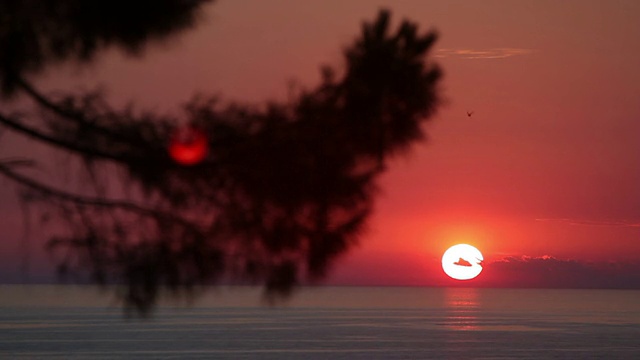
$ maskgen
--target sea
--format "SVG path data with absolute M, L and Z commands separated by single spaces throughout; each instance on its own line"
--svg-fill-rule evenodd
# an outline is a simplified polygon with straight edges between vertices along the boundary
M 226 287 L 209 289 L 190 301 L 163 301 L 148 318 L 128 317 L 110 291 L 78 286 L 32 286 L 0 285 L 0 359 L 363 359 L 640 359 L 640 290 L 577 290 L 375 287 L 306 287 L 298 289 L 288 300 L 274 305 L 264 303 L 259 287 Z

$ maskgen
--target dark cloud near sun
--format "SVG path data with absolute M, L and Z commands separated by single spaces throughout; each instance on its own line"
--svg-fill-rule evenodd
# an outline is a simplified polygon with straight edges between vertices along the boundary
M 466 59 L 502 59 L 517 56 L 522 56 L 532 54 L 536 50 L 521 48 L 492 48 L 488 49 L 441 49 L 436 52 L 436 57 L 450 57 Z
M 469 267 L 473 266 L 472 265 L 470 262 L 462 258 L 459 258 L 459 260 L 455 262 L 454 261 L 454 265 Z
M 635 289 L 640 288 L 640 260 L 621 262 L 589 262 L 570 259 L 561 259 L 546 255 L 541 257 L 517 256 L 510 256 L 485 264 L 485 276 L 478 279 L 484 286 L 527 288 L 595 288 L 626 289 Z

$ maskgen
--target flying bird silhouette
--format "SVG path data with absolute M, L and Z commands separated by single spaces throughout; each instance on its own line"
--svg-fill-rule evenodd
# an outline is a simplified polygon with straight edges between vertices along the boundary
M 468 117 L 471 117 L 474 112 L 472 110 L 471 112 L 467 111 L 466 114 L 467 112 Z

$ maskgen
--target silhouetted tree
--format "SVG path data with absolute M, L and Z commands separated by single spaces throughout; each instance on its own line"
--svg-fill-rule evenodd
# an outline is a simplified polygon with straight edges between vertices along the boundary
M 184 118 L 191 128 L 206 134 L 208 149 L 205 159 L 189 166 L 181 165 L 170 157 L 167 146 L 175 135 L 177 120 L 154 114 L 112 108 L 101 93 L 58 96 L 44 95 L 24 78 L 44 68 L 51 61 L 91 59 L 99 49 L 113 44 L 138 52 L 150 37 L 160 38 L 191 24 L 202 1 L 143 1 L 133 7 L 123 21 L 113 19 L 131 4 L 108 1 L 44 1 L 41 9 L 32 1 L 1 1 L 0 13 L 16 14 L 9 26 L 0 29 L 1 82 L 6 96 L 23 95 L 32 100 L 39 109 L 32 113 L 0 113 L 0 124 L 15 132 L 77 156 L 84 163 L 84 171 L 93 181 L 93 195 L 83 195 L 31 178 L 18 171 L 25 161 L 0 161 L 0 173 L 20 184 L 30 202 L 37 202 L 46 214 L 67 223 L 66 230 L 52 235 L 48 245 L 58 258 L 62 274 L 89 274 L 97 284 L 122 284 L 119 294 L 127 307 L 144 314 L 151 310 L 162 290 L 178 295 L 190 294 L 201 286 L 223 280 L 264 284 L 268 299 L 286 295 L 300 282 L 321 279 L 334 259 L 356 243 L 370 212 L 378 178 L 389 158 L 424 137 L 421 124 L 432 116 L 439 102 L 437 86 L 442 73 L 426 57 L 437 36 L 432 32 L 420 35 L 415 24 L 404 20 L 396 31 L 389 29 L 390 12 L 382 10 L 374 22 L 363 24 L 362 33 L 346 51 L 344 69 L 322 68 L 322 82 L 314 89 L 300 91 L 291 101 L 255 107 L 222 102 L 212 98 L 196 97 L 184 107 Z M 116 169 L 127 194 L 121 201 L 104 189 L 103 180 Z M 15 33 L 27 31 L 28 37 L 18 37 Z M 145 11 L 151 8 L 157 9 L 149 16 Z M 146 23 L 135 23 L 138 16 Z
M 90 61 L 96 53 L 110 46 L 117 46 L 126 50 L 132 54 L 139 54 L 148 41 L 163 39 L 172 34 L 193 26 L 202 5 L 213 0 L 137 0 L 133 1 L 113 0 L 0 0 L 0 84 L 5 95 L 15 91 L 23 76 L 40 72 L 46 65 L 65 60 Z

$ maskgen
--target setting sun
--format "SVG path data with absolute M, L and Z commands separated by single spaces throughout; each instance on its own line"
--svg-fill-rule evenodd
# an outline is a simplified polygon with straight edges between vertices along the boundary
M 467 244 L 459 244 L 451 247 L 445 252 L 442 258 L 442 266 L 445 273 L 451 278 L 459 280 L 469 280 L 474 278 L 479 275 L 482 270 L 482 265 L 483 257 L 480 251 L 476 248 Z

